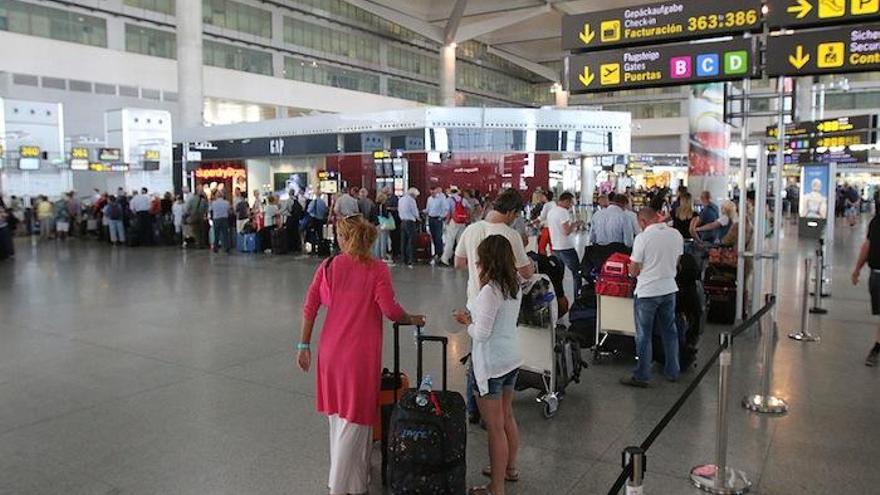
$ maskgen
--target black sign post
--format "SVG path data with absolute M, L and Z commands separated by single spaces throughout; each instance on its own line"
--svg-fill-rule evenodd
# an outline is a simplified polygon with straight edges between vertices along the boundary
M 579 15 L 566 16 L 563 21 L 562 41 L 564 50 L 576 52 L 609 48 L 702 38 L 760 30 L 762 1 L 758 0 L 728 0 L 717 2 L 705 0 L 679 0 L 625 8 L 621 8 Z
M 748 39 L 741 39 L 724 42 L 693 44 L 689 43 L 611 50 L 571 56 L 570 63 L 569 89 L 573 94 L 672 85 L 703 83 L 756 77 L 757 73 L 753 41 Z
M 798 32 L 792 35 L 770 36 L 767 41 L 767 53 L 775 55 L 767 57 L 766 71 L 768 76 L 796 76 L 832 73 L 861 72 L 880 70 L 880 23 L 861 26 Z
M 836 25 L 850 23 L 861 23 L 873 20 L 880 19 L 880 0 L 767 0 L 767 17 L 766 21 L 770 28 L 792 28 L 825 25 Z

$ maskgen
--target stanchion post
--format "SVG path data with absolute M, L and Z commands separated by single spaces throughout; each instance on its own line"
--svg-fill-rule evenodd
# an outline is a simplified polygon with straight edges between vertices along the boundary
M 773 319 L 774 311 L 768 311 L 762 320 L 757 323 L 763 326 L 763 367 L 760 393 L 747 396 L 742 400 L 742 406 L 751 411 L 766 414 L 782 414 L 788 412 L 788 406 L 785 400 L 771 395 L 771 390 L 774 350 L 775 346 L 776 323 Z M 770 324 L 764 324 L 768 319 Z
M 816 314 L 825 314 L 829 311 L 821 307 L 821 300 L 823 287 L 824 283 L 823 279 L 824 275 L 823 271 L 824 263 L 824 256 L 821 238 L 816 251 L 815 282 L 813 296 L 813 306 L 809 309 L 809 313 Z
M 752 485 L 746 474 L 742 471 L 731 468 L 727 465 L 729 377 L 732 360 L 732 336 L 728 331 L 720 335 L 720 342 L 723 349 L 719 361 L 719 386 L 718 409 L 716 419 L 716 460 L 714 464 L 707 464 L 694 467 L 690 473 L 690 478 L 694 485 L 704 491 L 719 495 L 738 495 L 748 492 Z
M 819 342 L 820 338 L 811 334 L 809 330 L 809 317 L 808 313 L 809 297 L 809 283 L 811 264 L 811 260 L 809 257 L 805 259 L 804 280 L 804 284 L 802 298 L 801 328 L 797 331 L 789 334 L 789 338 L 803 342 Z
M 632 471 L 627 481 L 626 488 L 626 495 L 643 495 L 644 491 L 644 476 L 646 469 L 646 454 L 645 450 L 639 447 L 632 446 L 625 449 L 622 454 L 622 467 L 625 468 L 630 464 L 632 467 Z

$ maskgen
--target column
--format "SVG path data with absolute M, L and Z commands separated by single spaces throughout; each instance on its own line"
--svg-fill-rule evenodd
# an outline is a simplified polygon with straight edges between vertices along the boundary
M 689 156 L 688 189 L 696 199 L 702 191 L 709 191 L 716 202 L 727 198 L 728 174 L 729 161 L 730 127 L 724 121 L 724 83 L 710 83 L 690 86 L 690 94 L 688 102 L 689 130 L 690 137 L 688 151 Z
M 202 35 L 202 1 L 176 1 L 177 34 L 176 39 L 177 54 L 179 126 L 183 129 L 191 129 L 203 126 L 203 58 Z
M 565 90 L 561 84 L 557 83 L 555 85 L 554 83 L 555 105 L 558 108 L 565 108 L 569 106 L 569 92 Z
M 795 117 L 795 121 L 802 122 L 816 120 L 813 94 L 812 90 L 814 82 L 813 76 L 800 77 L 796 79 Z
M 440 99 L 442 106 L 449 107 L 456 107 L 456 43 L 451 43 L 442 47 L 440 51 Z

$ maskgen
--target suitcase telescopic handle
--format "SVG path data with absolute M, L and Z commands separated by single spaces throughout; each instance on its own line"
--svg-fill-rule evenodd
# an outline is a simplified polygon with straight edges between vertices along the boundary
M 442 375 L 443 391 L 447 391 L 448 371 L 447 358 L 448 338 L 443 336 L 437 336 L 423 335 L 419 332 L 417 336 L 417 382 L 420 388 L 423 374 L 423 346 L 424 342 L 440 342 L 442 345 Z
M 398 400 L 398 390 L 400 386 L 400 327 L 407 326 L 396 322 L 393 325 L 393 358 L 394 378 L 395 382 L 393 395 L 395 404 Z M 421 335 L 422 327 L 420 326 L 416 326 L 417 335 Z

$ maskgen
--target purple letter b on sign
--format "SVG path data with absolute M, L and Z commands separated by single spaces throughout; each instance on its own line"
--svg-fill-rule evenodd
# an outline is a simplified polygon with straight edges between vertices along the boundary
M 690 78 L 692 75 L 692 68 L 691 57 L 687 56 L 680 57 L 674 57 L 670 59 L 670 70 L 671 78 L 676 79 L 681 79 Z

